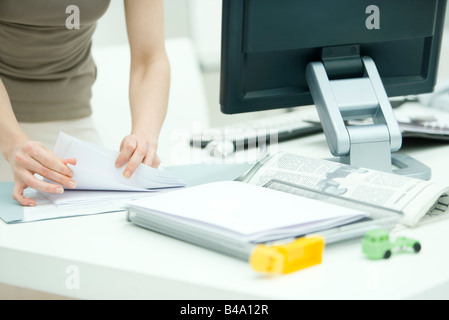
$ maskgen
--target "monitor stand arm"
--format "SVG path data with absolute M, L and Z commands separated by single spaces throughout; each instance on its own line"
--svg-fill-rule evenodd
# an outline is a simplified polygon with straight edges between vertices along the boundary
M 346 164 L 405 175 L 423 179 L 430 179 L 431 169 L 414 159 L 403 154 L 391 154 L 401 148 L 402 140 L 401 132 L 374 61 L 368 57 L 359 58 L 362 62 L 364 70 L 362 77 L 329 80 L 324 62 L 312 62 L 307 67 L 307 81 L 318 112 L 325 136 L 330 150 L 333 155 L 340 158 L 341 162 Z M 373 119 L 369 124 L 355 125 L 346 125 L 345 120 Z M 391 165 L 395 166 L 399 169 L 393 170 Z

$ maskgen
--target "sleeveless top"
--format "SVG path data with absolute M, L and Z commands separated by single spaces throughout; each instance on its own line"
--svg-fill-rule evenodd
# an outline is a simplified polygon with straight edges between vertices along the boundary
M 34 122 L 75 119 L 91 115 L 90 101 L 91 97 L 91 89 L 96 77 L 96 67 L 91 55 L 92 36 L 95 29 L 97 20 L 103 15 L 109 6 L 110 0 L 0 0 L 0 78 L 4 83 L 17 119 L 22 122 Z

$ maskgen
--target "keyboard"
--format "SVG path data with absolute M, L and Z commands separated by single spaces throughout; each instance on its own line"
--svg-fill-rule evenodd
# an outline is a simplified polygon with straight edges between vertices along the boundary
M 219 141 L 228 140 L 233 142 L 234 146 L 247 148 L 260 143 L 270 143 L 272 139 L 277 137 L 276 142 L 280 142 L 296 138 L 315 133 L 322 132 L 315 109 L 300 108 L 299 110 L 285 112 L 280 114 L 242 122 L 226 126 L 206 129 L 198 133 L 194 133 L 191 137 L 190 142 L 192 146 L 204 148 L 210 143 L 214 141 Z

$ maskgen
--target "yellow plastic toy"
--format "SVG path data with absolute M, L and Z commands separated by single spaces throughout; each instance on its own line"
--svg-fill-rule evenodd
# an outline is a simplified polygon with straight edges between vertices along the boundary
M 264 244 L 257 245 L 251 254 L 249 262 L 251 266 L 255 271 L 272 274 L 285 274 L 293 272 L 321 263 L 324 246 L 324 238 L 317 236 L 305 237 L 299 238 L 292 242 L 287 244 L 269 246 Z

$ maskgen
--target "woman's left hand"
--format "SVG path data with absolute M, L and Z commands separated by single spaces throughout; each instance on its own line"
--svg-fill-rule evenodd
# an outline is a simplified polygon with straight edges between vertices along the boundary
M 156 152 L 157 150 L 157 144 L 145 138 L 132 134 L 130 134 L 123 139 L 120 148 L 120 153 L 117 159 L 115 164 L 117 168 L 120 168 L 127 164 L 126 168 L 124 170 L 123 174 L 125 178 L 130 178 L 137 168 L 141 163 L 156 168 L 160 165 L 160 160 Z

